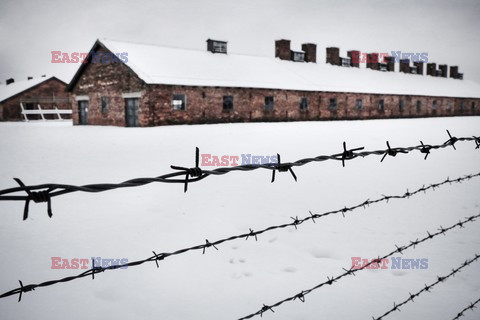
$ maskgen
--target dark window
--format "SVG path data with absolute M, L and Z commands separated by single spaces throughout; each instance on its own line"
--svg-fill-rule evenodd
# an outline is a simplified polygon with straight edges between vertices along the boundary
M 108 112 L 109 106 L 109 101 L 108 97 L 104 96 L 102 96 L 101 99 L 101 109 L 102 113 L 104 113 Z
M 27 110 L 33 110 L 34 108 L 34 103 L 26 103 L 25 108 Z
M 446 108 L 447 110 L 451 110 L 453 105 L 452 103 L 453 102 L 449 100 L 447 103 L 447 107 Z
M 184 94 L 174 94 L 173 97 L 172 101 L 172 105 L 174 110 L 185 110 L 186 108 L 186 95 Z
M 362 110 L 363 108 L 363 100 L 361 99 L 356 99 L 356 103 L 355 106 L 356 110 Z
M 303 97 L 302 97 L 300 101 L 300 110 L 302 111 L 306 111 L 308 108 L 308 102 L 307 98 Z
M 380 99 L 378 105 L 378 110 L 382 112 L 385 110 L 385 106 L 384 99 Z
M 332 111 L 337 109 L 337 99 L 335 98 L 330 98 L 329 101 L 329 109 L 332 110 Z
M 432 105 L 432 109 L 435 110 L 437 109 L 437 100 L 433 100 Z
M 404 100 L 400 99 L 399 102 L 399 111 L 402 112 L 403 112 L 405 107 Z
M 223 110 L 228 111 L 234 110 L 233 109 L 233 96 L 223 96 Z
M 475 102 L 471 102 L 471 111 L 474 112 L 476 108 L 476 106 Z
M 419 113 L 421 112 L 421 101 L 419 100 L 417 100 L 416 105 L 416 112 Z
M 460 112 L 463 112 L 464 108 L 464 101 L 460 101 L 460 109 L 459 107 Z
M 265 97 L 265 104 L 264 108 L 266 111 L 270 111 L 273 110 L 274 106 L 274 97 L 272 96 L 269 96 Z

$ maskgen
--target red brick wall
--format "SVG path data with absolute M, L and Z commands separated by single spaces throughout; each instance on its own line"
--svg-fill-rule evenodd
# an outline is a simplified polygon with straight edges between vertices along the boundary
M 357 119 L 403 117 L 417 117 L 467 115 L 480 115 L 480 99 L 464 99 L 412 96 L 319 92 L 307 92 L 287 90 L 278 90 L 243 88 L 203 87 L 159 85 L 147 85 L 141 80 L 126 66 L 121 64 L 89 64 L 73 89 L 72 96 L 72 105 L 74 124 L 78 124 L 78 102 L 74 99 L 79 95 L 87 95 L 89 99 L 89 107 L 88 124 L 125 126 L 125 103 L 122 93 L 131 92 L 141 92 L 139 119 L 139 126 L 152 126 L 172 124 L 214 123 L 223 122 L 325 120 L 334 119 Z M 172 106 L 173 94 L 185 94 L 187 98 L 186 110 L 174 110 Z M 232 95 L 234 107 L 232 111 L 223 111 L 223 95 Z M 274 111 L 264 111 L 265 96 L 274 96 Z M 104 114 L 101 110 L 101 96 L 109 97 L 109 110 Z M 300 110 L 300 101 L 302 97 L 308 98 L 308 111 Z M 329 102 L 331 98 L 337 98 L 337 110 L 329 110 Z M 378 99 L 385 99 L 385 111 L 381 113 L 378 109 Z M 356 99 L 362 99 L 363 105 L 360 111 L 356 109 Z M 403 112 L 399 108 L 399 99 L 404 101 Z M 433 100 L 437 100 L 437 108 L 433 111 L 432 104 Z M 421 101 L 420 112 L 416 108 L 417 100 Z M 460 111 L 460 101 L 464 101 L 464 111 Z M 476 110 L 471 110 L 471 102 L 476 102 Z M 447 109 L 449 100 L 452 104 L 451 110 Z
M 42 98 L 50 98 L 54 97 L 62 99 L 56 102 L 45 102 L 41 100 L 34 102 L 34 107 L 37 108 L 37 104 L 40 104 L 42 109 L 52 109 L 56 107 L 59 109 L 70 109 L 71 103 L 70 105 L 69 95 L 66 91 L 66 84 L 56 79 L 50 79 L 28 90 L 27 90 L 20 94 L 10 98 L 1 103 L 0 113 L 1 112 L 0 120 L 9 121 L 17 121 L 22 119 L 20 103 L 23 102 L 25 108 L 25 101 L 34 101 L 38 100 L 38 97 Z M 29 119 L 34 119 L 36 116 L 29 115 Z M 50 116 L 46 116 L 46 118 L 55 118 L 51 114 Z M 69 99 L 66 102 L 65 99 Z

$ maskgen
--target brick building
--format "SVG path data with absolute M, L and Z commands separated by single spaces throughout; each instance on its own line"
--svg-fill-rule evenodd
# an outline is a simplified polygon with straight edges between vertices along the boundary
M 171 124 L 258 121 L 283 121 L 444 116 L 480 114 L 480 85 L 460 78 L 457 66 L 450 68 L 451 78 L 446 77 L 447 66 L 442 66 L 442 71 L 426 76 L 423 63 L 416 63 L 411 68 L 407 61 L 402 61 L 402 72 L 394 72 L 393 62 L 388 57 L 383 61 L 378 61 L 378 53 L 370 53 L 367 68 L 359 68 L 359 64 L 351 59 L 358 51 L 348 51 L 348 58 L 341 58 L 339 48 L 327 48 L 327 63 L 317 63 L 317 46 L 308 42 L 297 51 L 291 50 L 289 40 L 275 41 L 275 57 L 265 57 L 233 54 L 227 53 L 227 42 L 208 39 L 206 50 L 182 49 L 107 40 L 97 40 L 90 52 L 96 52 L 96 61 L 92 61 L 92 55 L 87 56 L 88 63 L 82 64 L 68 86 L 68 90 L 72 95 L 73 124 L 132 126 L 153 126 Z M 122 62 L 118 57 L 129 57 Z
M 13 79 L 8 79 L 4 85 L 0 85 L 0 120 L 7 121 L 18 121 L 22 119 L 20 103 L 26 109 L 37 109 L 39 104 L 42 109 L 71 109 L 71 104 L 69 94 L 66 90 L 67 84 L 55 77 L 46 77 L 45 76 L 35 79 L 29 78 L 26 80 L 17 82 Z

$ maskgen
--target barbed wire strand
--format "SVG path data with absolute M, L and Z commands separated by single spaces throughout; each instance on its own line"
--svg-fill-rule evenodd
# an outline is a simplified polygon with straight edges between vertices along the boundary
M 147 262 L 151 262 L 155 261 L 158 269 L 159 267 L 158 261 L 162 261 L 166 258 L 196 250 L 201 250 L 204 255 L 206 249 L 212 247 L 218 250 L 217 245 L 243 238 L 246 240 L 253 236 L 257 242 L 258 240 L 257 236 L 277 229 L 281 229 L 294 226 L 296 230 L 298 225 L 309 220 L 315 223 L 317 219 L 330 215 L 341 214 L 344 218 L 346 212 L 353 211 L 360 208 L 365 208 L 370 205 L 384 201 L 388 203 L 390 199 L 406 199 L 421 192 L 426 193 L 427 190 L 437 188 L 446 184 L 459 183 L 480 176 L 480 173 L 463 176 L 453 180 L 448 178 L 442 182 L 430 185 L 426 187 L 424 186 L 412 192 L 408 191 L 402 195 L 390 196 L 383 195 L 381 198 L 374 200 L 367 200 L 359 204 L 353 206 L 326 212 L 321 214 L 314 214 L 310 211 L 308 216 L 302 219 L 291 217 L 292 222 L 279 225 L 275 225 L 256 231 L 250 228 L 248 233 L 232 236 L 211 242 L 207 239 L 204 244 L 194 246 L 177 250 L 173 252 L 166 252 L 158 254 L 152 250 L 153 256 L 142 260 L 135 261 L 119 266 L 113 266 L 106 268 L 96 267 L 93 265 L 92 269 L 84 272 L 77 276 L 73 276 L 58 280 L 47 281 L 38 285 L 30 285 L 23 289 L 23 284 L 18 288 L 5 293 L 0 296 L 2 298 L 13 295 L 18 293 L 18 291 L 23 292 L 28 289 L 34 290 L 37 287 L 50 286 L 62 282 L 66 282 L 92 275 L 92 279 L 95 273 L 102 272 L 106 270 L 114 270 L 123 267 L 128 267 L 137 266 Z
M 462 269 L 474 262 L 475 262 L 480 258 L 480 254 L 475 254 L 475 257 L 470 260 L 466 260 L 465 262 L 445 276 L 437 276 L 437 280 L 429 285 L 425 284 L 424 288 L 413 294 L 409 293 L 409 298 L 398 304 L 394 303 L 393 307 L 381 316 L 377 318 L 373 317 L 372 316 L 373 320 L 380 320 L 385 318 L 391 313 L 395 311 L 400 311 L 400 307 L 410 302 L 414 302 L 414 299 L 423 293 L 428 292 L 434 287 L 439 284 L 443 282 L 449 278 L 452 277 Z
M 345 272 L 335 277 L 327 277 L 327 281 L 321 283 L 309 289 L 301 291 L 301 292 L 270 305 L 263 304 L 263 307 L 259 310 L 253 313 L 238 319 L 239 320 L 249 319 L 258 315 L 262 316 L 264 312 L 270 311 L 274 312 L 273 309 L 285 303 L 298 299 L 303 302 L 305 302 L 305 296 L 318 289 L 326 285 L 330 285 L 347 276 L 352 275 L 361 270 L 363 270 L 369 267 L 373 264 L 378 266 L 382 259 L 386 259 L 391 256 L 398 253 L 403 254 L 403 251 L 416 246 L 424 242 L 432 239 L 453 229 L 458 227 L 463 228 L 465 224 L 473 221 L 480 216 L 480 213 L 466 218 L 451 226 L 446 228 L 440 227 L 438 232 L 433 233 L 427 232 L 427 236 L 426 236 L 420 240 L 410 241 L 410 244 L 402 246 L 395 245 L 396 249 L 382 257 L 379 256 L 377 259 L 372 259 L 372 261 L 357 268 L 352 267 L 348 270 L 344 268 Z
M 476 303 L 477 305 L 480 301 L 480 298 L 475 301 L 476 302 L 470 303 L 470 305 L 466 307 L 455 316 L 456 317 L 451 320 L 456 320 L 463 316 L 466 311 L 471 310 L 473 311 L 474 308 L 476 308 Z
M 289 171 L 296 181 L 297 177 L 293 171 L 293 167 L 298 167 L 314 162 L 320 162 L 329 160 L 342 161 L 342 166 L 345 166 L 345 161 L 367 156 L 376 155 L 382 156 L 381 163 L 387 155 L 394 157 L 399 153 L 407 153 L 417 150 L 426 155 L 424 156 L 425 161 L 432 150 L 444 148 L 451 146 L 456 150 L 455 143 L 462 141 L 474 141 L 476 145 L 476 149 L 480 149 L 480 137 L 464 137 L 458 138 L 454 136 L 453 137 L 447 129 L 449 139 L 442 144 L 438 145 L 426 145 L 421 141 L 421 145 L 406 147 L 400 147 L 392 148 L 387 140 L 387 149 L 383 150 L 356 152 L 365 149 L 363 147 L 348 149 L 345 142 L 343 142 L 343 152 L 331 155 L 321 155 L 316 157 L 301 159 L 294 162 L 281 163 L 279 153 L 277 163 L 253 164 L 218 168 L 211 170 L 206 170 L 199 167 L 199 147 L 196 148 L 195 159 L 195 167 L 191 168 L 171 165 L 171 167 L 175 172 L 151 178 L 135 178 L 119 183 L 110 183 L 90 184 L 81 186 L 51 183 L 27 186 L 18 178 L 13 179 L 21 186 L 17 187 L 0 190 L 0 201 L 25 201 L 23 220 L 28 218 L 30 200 L 36 203 L 44 202 L 48 202 L 48 216 L 52 218 L 51 198 L 74 192 L 84 192 L 95 193 L 122 188 L 136 187 L 146 185 L 154 182 L 161 183 L 179 183 L 184 184 L 184 192 L 188 191 L 188 184 L 202 180 L 211 175 L 223 175 L 235 171 L 251 171 L 259 169 L 263 169 L 272 170 L 272 177 L 271 182 L 275 182 L 275 171 L 284 172 Z M 28 195 L 10 195 L 18 192 L 26 192 Z M 177 178 L 181 176 L 185 176 L 183 179 Z

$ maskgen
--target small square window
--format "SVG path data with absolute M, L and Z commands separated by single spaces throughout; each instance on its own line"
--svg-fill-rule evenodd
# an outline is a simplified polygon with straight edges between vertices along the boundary
M 399 102 L 399 111 L 402 112 L 404 111 L 405 107 L 405 105 L 404 100 L 400 99 Z
M 265 103 L 264 110 L 267 111 L 272 111 L 274 108 L 274 97 L 272 96 L 268 96 L 266 97 L 265 98 Z
M 302 111 L 306 111 L 308 108 L 308 102 L 307 98 L 303 97 L 302 97 L 300 101 L 300 110 Z
M 437 108 L 437 100 L 433 100 L 432 105 L 432 110 L 436 110 Z
M 330 98 L 329 101 L 329 109 L 333 111 L 337 109 L 337 99 L 335 98 Z
M 223 96 L 223 110 L 225 111 L 229 111 L 233 110 L 233 96 Z
M 381 113 L 382 112 L 385 110 L 385 104 L 384 99 L 380 99 L 378 105 L 378 109 Z
M 102 96 L 101 99 L 101 112 L 103 113 L 107 113 L 109 108 L 109 100 L 107 96 Z
M 361 99 L 356 99 L 355 108 L 357 110 L 362 110 L 363 108 L 363 100 Z
M 421 101 L 419 100 L 417 100 L 416 105 L 416 112 L 419 113 L 421 112 Z
M 186 110 L 186 95 L 184 94 L 174 94 L 173 97 L 172 102 L 172 106 L 174 110 Z

